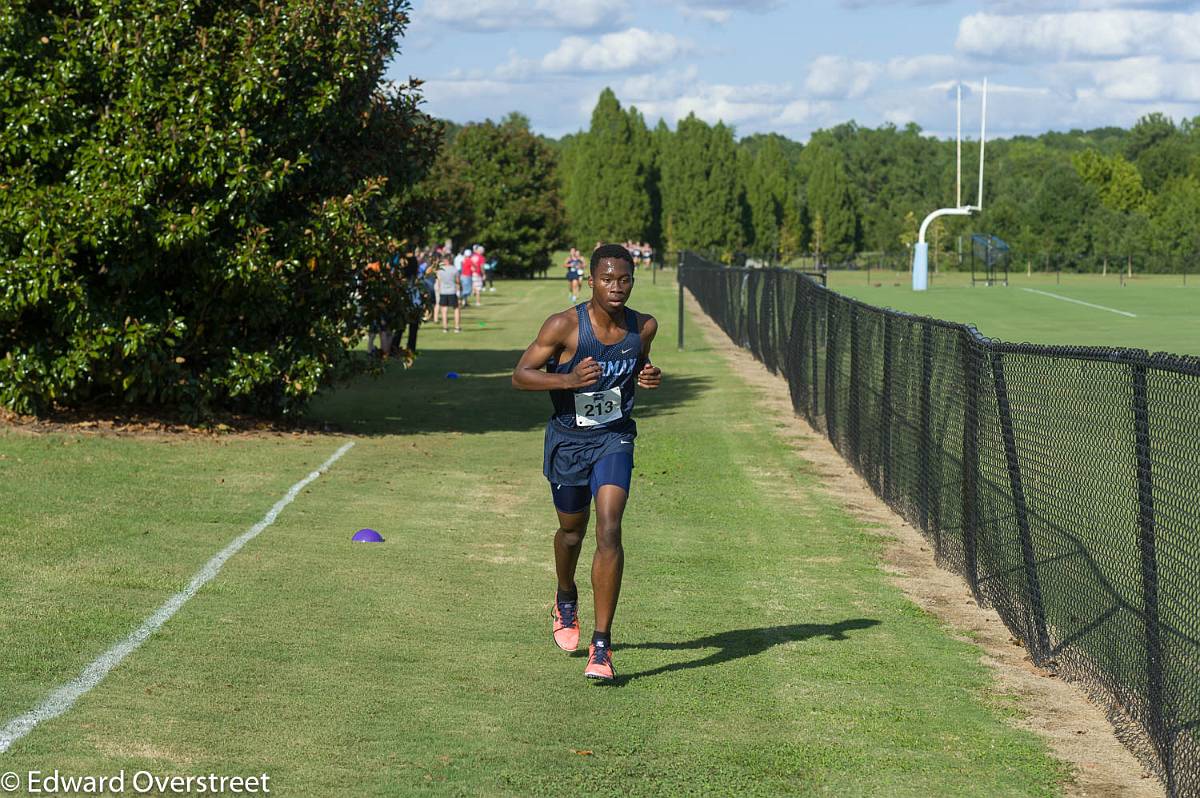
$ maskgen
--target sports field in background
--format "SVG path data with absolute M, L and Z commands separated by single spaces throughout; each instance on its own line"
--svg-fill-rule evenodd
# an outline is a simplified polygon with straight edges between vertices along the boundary
M 1101 275 L 1010 272 L 1009 286 L 971 286 L 969 271 L 932 273 L 928 292 L 912 292 L 909 272 L 864 270 L 829 272 L 828 287 L 871 304 L 973 325 L 985 336 L 1013 342 L 1126 347 L 1200 356 L 1200 275 L 1176 275 L 1136 275 L 1123 281 L 1118 274 Z
M 685 352 L 676 351 L 675 288 L 669 275 L 640 282 L 630 305 L 660 317 L 655 359 L 665 372 L 661 391 L 639 393 L 635 481 L 625 525 L 625 580 L 614 630 L 616 686 L 586 684 L 583 658 L 561 654 L 549 640 L 554 513 L 540 468 L 548 397 L 511 390 L 510 369 L 546 314 L 565 306 L 565 280 L 502 282 L 481 308 L 466 311 L 461 336 L 425 328 L 414 368 L 358 382 L 317 402 L 311 417 L 340 431 L 322 435 L 123 437 L 0 431 L 0 701 L 0 724 L 26 711 L 133 630 L 228 542 L 249 528 L 298 481 L 350 439 L 356 444 L 169 621 L 65 715 L 42 724 L 0 756 L 0 771 L 53 770 L 80 775 L 144 769 L 160 774 L 269 774 L 275 795 L 525 795 L 621 794 L 989 796 L 1059 794 L 1064 771 L 1035 736 L 1008 724 L 1020 708 L 993 690 L 979 653 L 903 597 L 880 567 L 881 539 L 820 491 L 820 477 L 777 440 L 775 427 L 797 422 L 769 416 L 693 325 Z M 579 570 L 584 632 L 591 630 L 590 535 Z M 384 544 L 351 544 L 353 531 L 369 525 L 387 537 Z

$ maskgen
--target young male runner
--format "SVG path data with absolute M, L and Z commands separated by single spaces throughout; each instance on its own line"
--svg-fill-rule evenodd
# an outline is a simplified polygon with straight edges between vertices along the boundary
M 569 255 L 564 264 L 566 271 L 566 276 L 569 286 L 569 293 L 570 303 L 575 304 L 578 300 L 578 293 L 579 295 L 584 262 L 577 248 L 572 247 Z
M 619 595 L 623 565 L 621 523 L 631 484 L 636 426 L 631 416 L 636 388 L 655 389 L 661 384 L 661 370 L 649 363 L 650 347 L 657 330 L 656 319 L 625 307 L 633 287 L 633 256 L 619 244 L 600 245 L 592 254 L 588 282 L 593 291 L 591 300 L 549 317 L 514 369 L 512 383 L 519 390 L 549 391 L 554 409 L 545 434 L 544 473 L 550 483 L 559 524 L 553 543 L 558 585 L 552 612 L 552 637 L 562 650 L 575 651 L 579 640 L 578 593 L 574 577 L 594 497 L 597 546 L 592 565 L 595 625 L 584 676 L 606 682 L 616 678 L 611 657 L 611 624 Z

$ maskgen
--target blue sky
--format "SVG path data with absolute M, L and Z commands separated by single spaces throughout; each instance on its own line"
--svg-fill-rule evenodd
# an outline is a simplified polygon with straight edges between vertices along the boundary
M 863 126 L 916 123 L 933 135 L 954 135 L 954 85 L 965 83 L 964 130 L 977 137 L 980 82 L 989 78 L 989 137 L 1115 125 L 1127 127 L 1146 112 L 1162 111 L 1177 119 L 1200 116 L 1200 2 L 1141 0 L 728 0 L 413 0 L 412 23 L 387 76 L 394 79 L 422 78 L 427 112 L 462 123 L 500 118 L 514 109 L 529 117 L 536 131 L 556 137 L 586 127 L 599 91 L 611 86 L 624 106 L 636 105 L 653 125 L 661 116 L 671 125 L 691 111 L 711 122 L 723 119 L 741 135 L 773 131 L 804 141 L 812 131 L 853 119 Z

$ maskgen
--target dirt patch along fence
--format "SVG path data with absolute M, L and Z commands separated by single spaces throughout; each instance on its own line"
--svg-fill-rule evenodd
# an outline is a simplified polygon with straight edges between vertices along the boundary
M 788 383 L 795 411 L 824 433 L 877 494 L 928 538 L 940 563 L 964 577 L 979 602 L 994 607 L 1033 662 L 1081 685 L 1106 708 L 1119 736 L 1162 780 L 1170 796 L 1200 795 L 1200 358 L 1124 349 L 1013 344 L 989 340 L 969 326 L 878 308 L 834 293 L 810 278 L 784 269 L 728 269 L 685 252 L 679 280 L 723 331 Z

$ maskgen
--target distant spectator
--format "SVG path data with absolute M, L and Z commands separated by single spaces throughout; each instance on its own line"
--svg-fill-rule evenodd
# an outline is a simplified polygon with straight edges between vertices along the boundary
M 432 308 L 428 309 L 425 315 L 424 321 L 436 321 L 440 304 L 440 299 L 437 287 L 437 267 L 444 258 L 440 256 L 431 255 L 428 259 L 420 276 L 427 292 L 432 298 Z
M 468 306 L 473 286 L 473 251 L 469 248 L 463 250 L 461 256 L 462 260 L 458 265 L 460 280 L 460 296 L 462 308 Z
M 481 296 L 483 289 L 485 271 L 486 259 L 484 255 L 484 247 L 478 244 L 473 247 L 473 253 L 471 257 L 474 300 L 474 305 L 481 306 Z
M 485 284 L 489 292 L 495 292 L 494 279 L 494 274 L 498 261 L 494 258 L 487 259 L 485 255 L 485 261 L 483 267 Z
M 456 333 L 461 332 L 461 321 L 459 303 L 459 288 L 461 281 L 459 274 L 453 267 L 448 259 L 443 259 L 436 274 L 437 292 L 439 296 L 439 307 L 441 314 L 441 322 L 444 332 L 448 332 L 448 308 L 454 308 L 454 329 Z
M 368 330 L 367 351 L 370 356 L 383 356 L 391 349 L 392 337 L 388 320 L 389 288 L 386 271 L 381 261 L 369 262 L 364 271 L 364 296 L 363 305 L 368 321 Z M 378 335 L 379 346 L 375 346 L 375 339 Z

